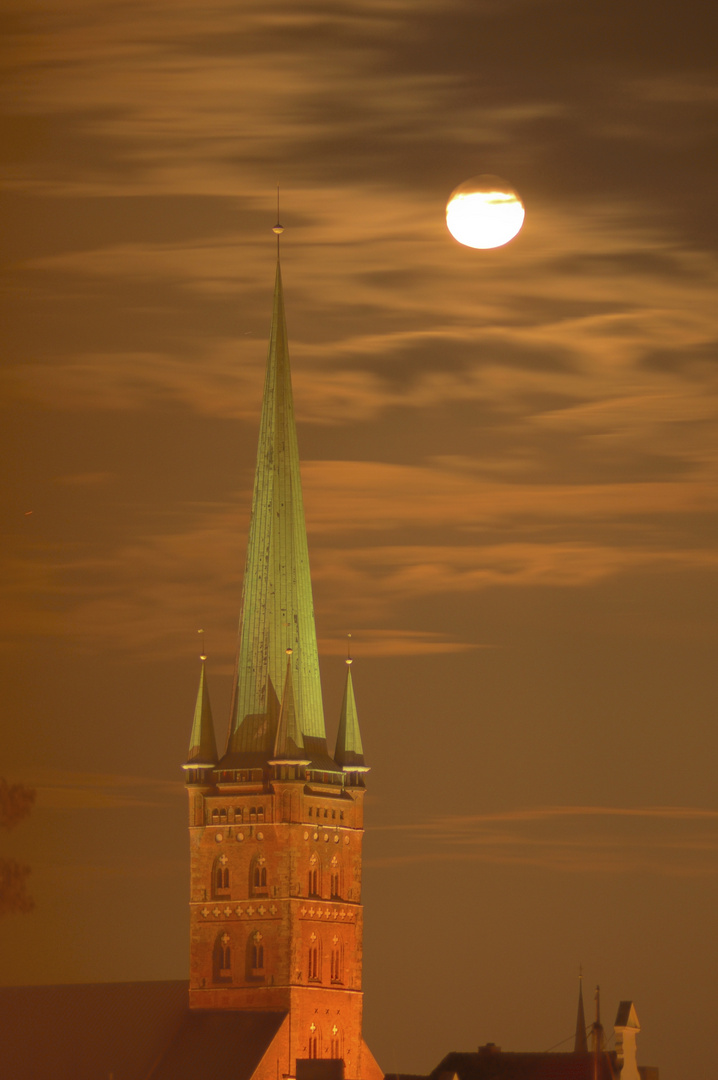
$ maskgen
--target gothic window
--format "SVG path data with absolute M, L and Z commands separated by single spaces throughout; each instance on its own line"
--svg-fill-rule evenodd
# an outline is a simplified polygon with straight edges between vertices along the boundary
M 232 959 L 231 940 L 226 930 L 222 935 L 218 936 L 215 943 L 213 954 L 213 974 L 215 982 L 230 982 L 232 978 Z
M 341 1035 L 341 1031 L 336 1024 L 334 1024 L 331 1031 L 330 1044 L 330 1057 L 334 1059 L 338 1059 L 342 1058 L 341 1045 L 342 1040 Z
M 313 1021 L 310 1026 L 310 1030 L 308 1042 L 308 1057 L 312 1059 L 316 1059 L 321 1057 L 321 1038 L 320 1031 L 316 1024 Z
M 228 894 L 230 889 L 230 883 L 228 863 L 228 857 L 223 853 L 214 862 L 212 874 L 212 884 L 213 892 L 215 896 Z
M 335 936 L 330 956 L 330 977 L 332 983 L 340 983 L 343 981 L 342 968 L 342 955 L 341 944 Z
M 253 896 L 268 895 L 267 872 L 266 861 L 264 855 L 257 855 L 252 861 L 250 868 L 250 891 Z
M 313 853 L 310 860 L 309 878 L 308 885 L 308 895 L 319 897 L 321 890 L 321 867 L 317 854 Z
M 321 982 L 321 944 L 316 935 L 312 932 L 308 954 L 308 981 Z
M 256 980 L 263 980 L 265 973 L 265 966 L 264 943 L 262 934 L 258 931 L 254 931 L 249 937 L 247 945 L 247 956 L 248 978 Z
M 331 859 L 330 884 L 330 894 L 332 898 L 339 898 L 341 895 L 341 871 L 338 858 L 335 854 Z

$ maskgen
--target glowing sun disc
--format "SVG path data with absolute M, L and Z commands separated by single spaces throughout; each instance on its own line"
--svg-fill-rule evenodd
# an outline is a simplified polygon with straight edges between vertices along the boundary
M 446 207 L 447 227 L 456 240 L 466 246 L 479 249 L 495 248 L 507 243 L 517 235 L 523 224 L 525 212 L 521 199 L 511 186 L 497 176 L 481 175 L 467 180 L 452 192 Z

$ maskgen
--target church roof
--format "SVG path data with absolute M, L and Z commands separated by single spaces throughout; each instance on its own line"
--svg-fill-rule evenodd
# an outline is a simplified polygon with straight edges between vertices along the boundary
M 167 1049 L 178 1032 L 188 1008 L 188 983 L 184 981 L 84 984 L 0 988 L 0 1059 L 2 1075 L 17 1080 L 38 1080 L 41 1076 L 59 1080 L 94 1080 L 114 1075 L 115 1080 L 145 1080 L 154 1064 Z
M 280 709 L 280 696 L 285 678 L 286 650 L 290 648 L 295 711 L 308 757 L 328 759 L 324 721 L 312 593 L 295 424 L 281 270 L 277 262 L 273 308 L 240 619 L 238 655 L 227 751 L 220 767 L 237 768 L 261 758 L 267 762 L 273 754 Z
M 205 1077 L 215 1080 L 249 1080 L 272 1042 L 287 1014 L 283 1012 L 272 1012 L 231 1010 L 221 1011 L 195 1009 L 187 1012 L 171 1045 L 159 1064 L 150 1074 L 148 1080 L 198 1080 Z
M 117 1080 L 200 1080 L 203 1076 L 218 1080 L 249 1080 L 285 1020 L 285 1012 L 189 1010 L 187 981 L 166 982 L 141 982 L 0 988 L 0 1063 L 2 1074 L 15 1080 L 36 1080 L 46 1077 L 56 1080 L 95 1080 L 112 1076 Z
M 593 1053 L 575 1053 L 557 1052 L 535 1053 L 504 1052 L 494 1047 L 480 1048 L 479 1053 L 450 1053 L 430 1075 L 430 1080 L 450 1080 L 455 1077 L 459 1080 L 615 1080 L 618 1075 L 615 1054 L 603 1052 L 596 1057 Z

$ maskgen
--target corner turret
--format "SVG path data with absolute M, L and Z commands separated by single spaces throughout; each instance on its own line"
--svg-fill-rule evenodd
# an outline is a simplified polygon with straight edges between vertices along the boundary
M 187 761 L 183 764 L 188 784 L 212 784 L 212 771 L 216 768 L 218 759 L 213 721 L 205 670 L 206 655 L 202 655 L 200 677 L 192 727 Z
M 363 774 L 370 770 L 365 763 L 351 672 L 352 658 L 347 656 L 347 673 L 334 758 L 345 774 L 347 784 L 351 786 L 363 786 Z

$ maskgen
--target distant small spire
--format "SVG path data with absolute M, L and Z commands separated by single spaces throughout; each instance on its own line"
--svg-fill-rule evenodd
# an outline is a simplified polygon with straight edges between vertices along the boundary
M 597 984 L 595 994 L 595 1020 L 591 1028 L 592 1036 L 592 1051 L 597 1055 L 604 1049 L 605 1043 L 604 1033 L 600 1017 L 600 986 Z
M 580 966 L 579 975 L 579 989 L 574 1048 L 574 1053 L 586 1053 L 588 1048 L 584 1007 L 582 991 L 582 969 Z

